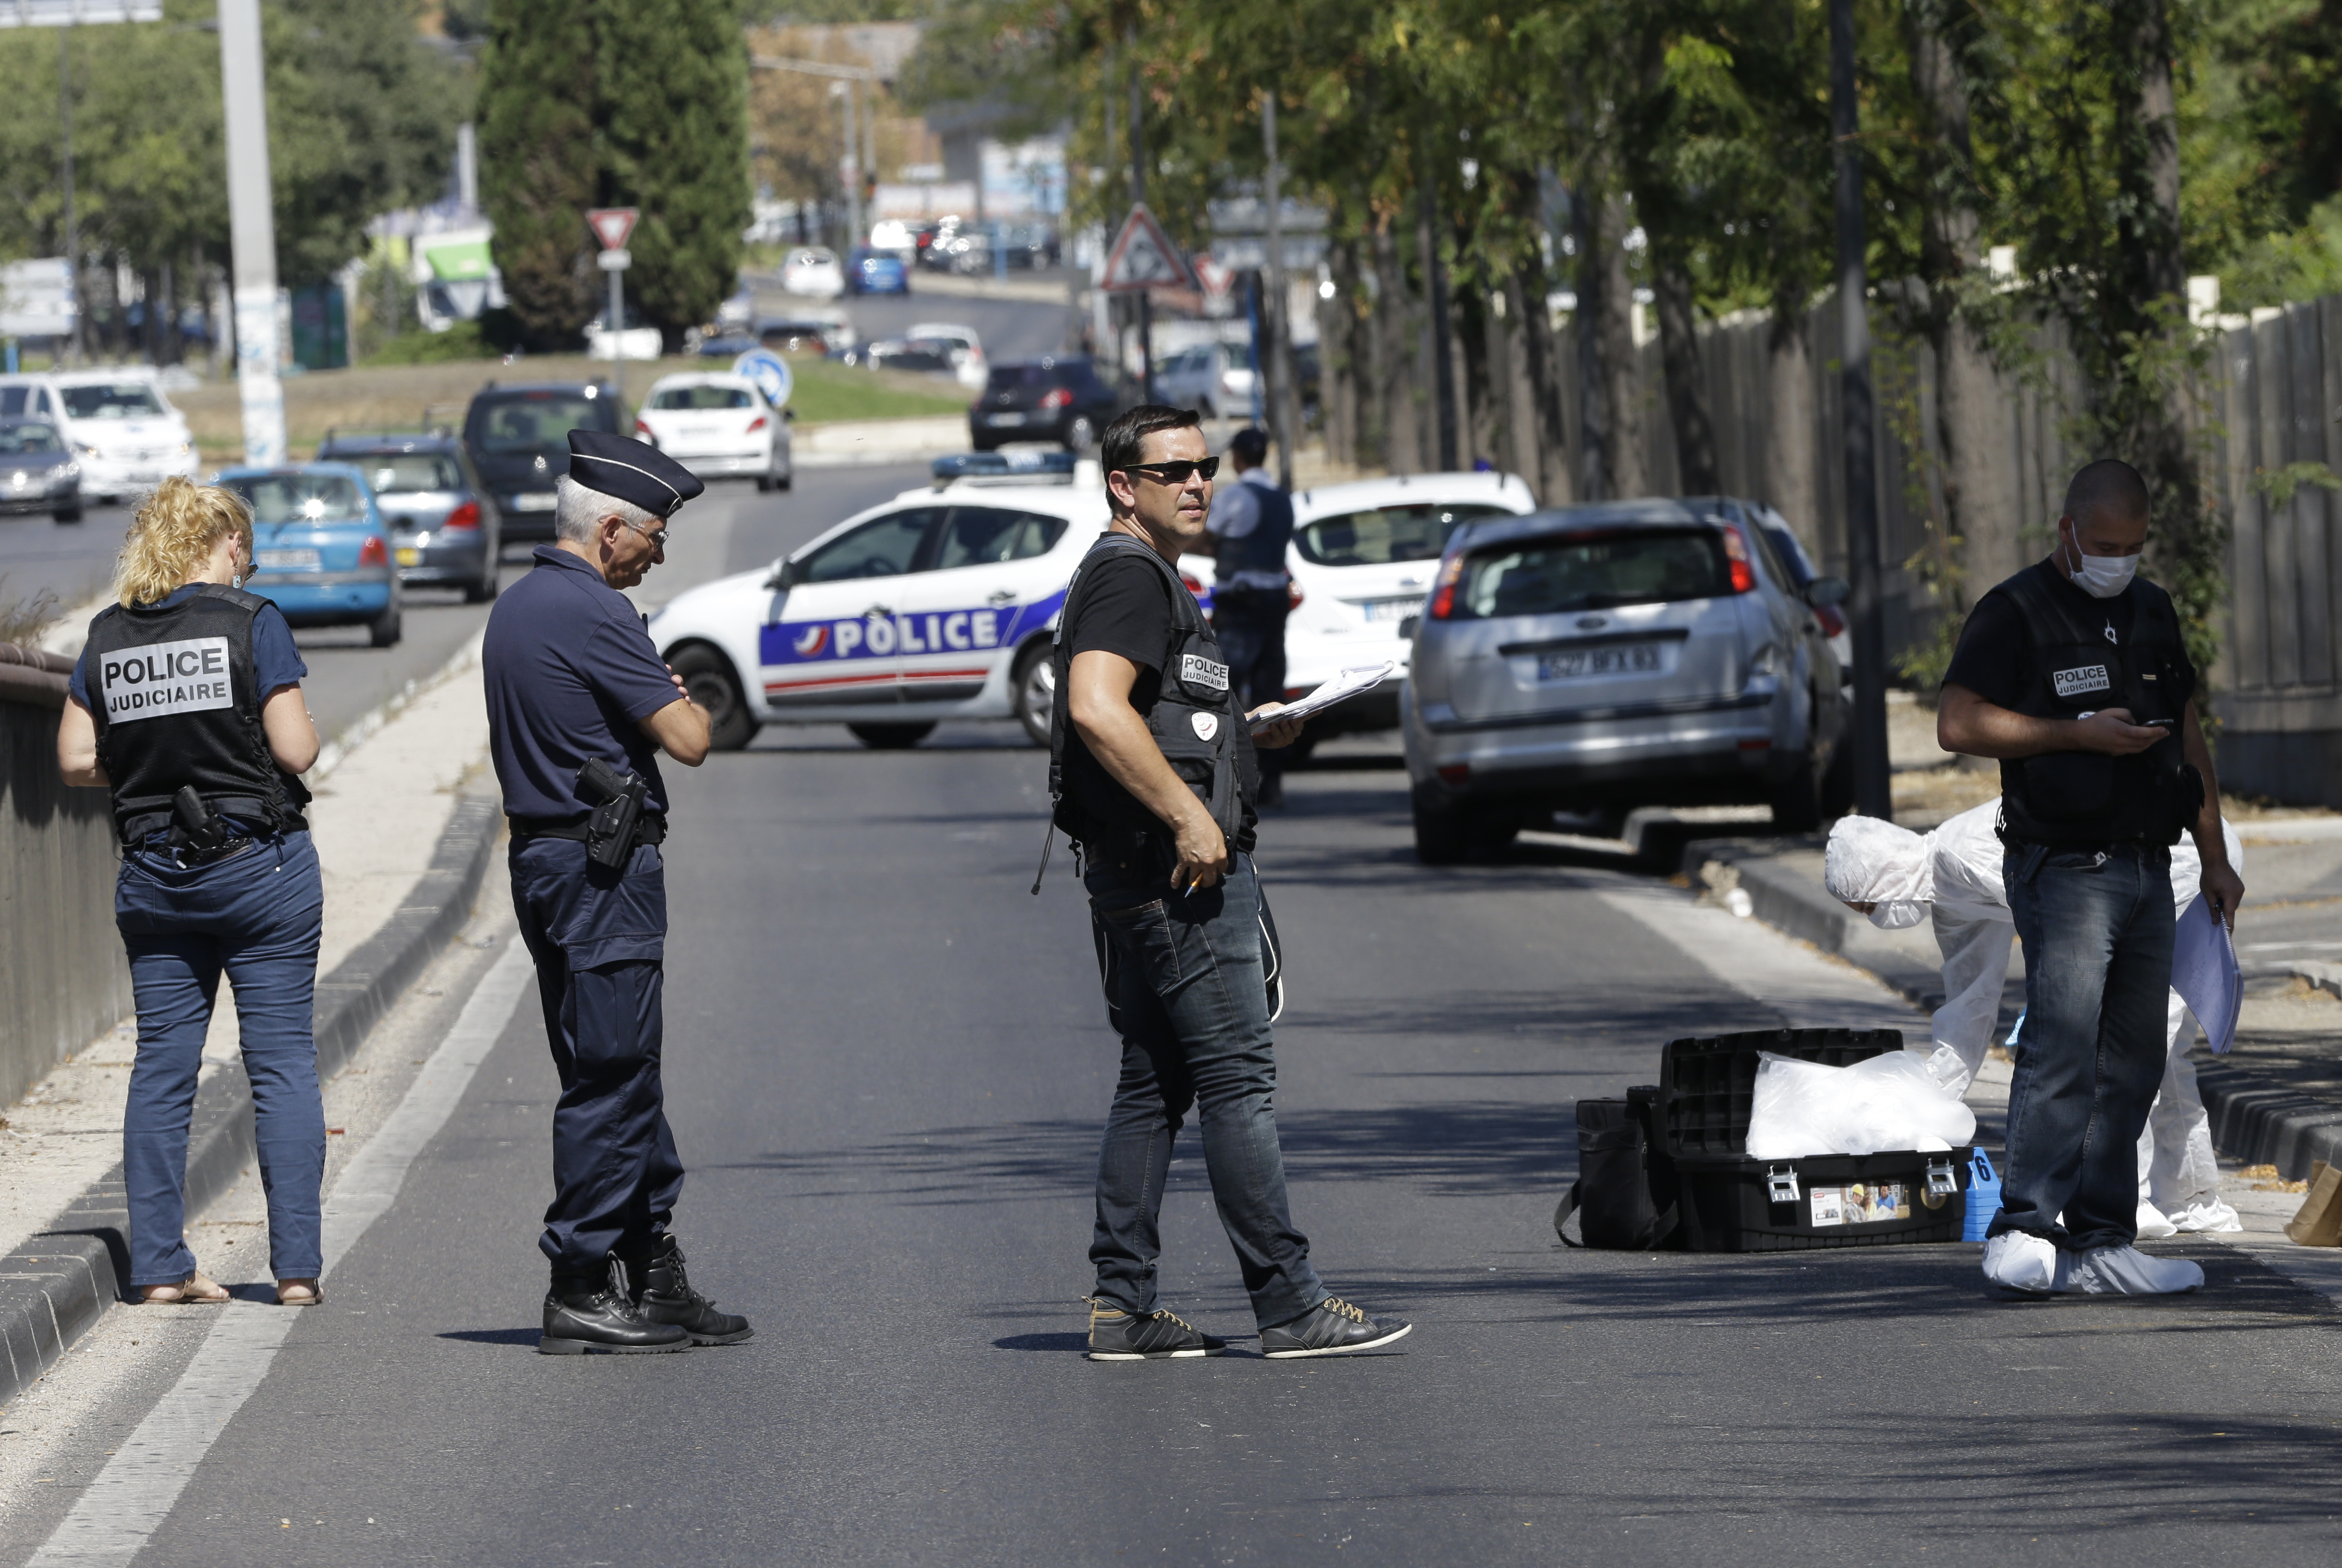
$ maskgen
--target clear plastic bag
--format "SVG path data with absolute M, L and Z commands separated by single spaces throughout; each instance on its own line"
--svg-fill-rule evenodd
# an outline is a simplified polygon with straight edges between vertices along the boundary
M 1745 1152 L 1751 1158 L 1779 1159 L 1829 1154 L 1865 1154 L 1884 1151 L 1940 1152 L 1970 1142 L 1976 1131 L 1976 1116 L 1959 1099 L 1946 1095 L 1917 1052 L 1893 1051 L 1846 1067 L 1834 1067 L 1761 1052 Z

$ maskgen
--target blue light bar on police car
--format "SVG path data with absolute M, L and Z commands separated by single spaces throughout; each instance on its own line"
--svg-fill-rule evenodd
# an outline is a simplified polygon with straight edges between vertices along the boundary
M 937 457 L 931 462 L 931 474 L 937 485 L 956 482 L 1072 483 L 1076 461 L 1070 452 L 1019 450 L 1012 452 L 979 452 Z

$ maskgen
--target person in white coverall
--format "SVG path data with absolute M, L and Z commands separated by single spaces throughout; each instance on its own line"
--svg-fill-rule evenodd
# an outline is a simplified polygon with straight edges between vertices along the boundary
M 1829 839 L 1824 879 L 1830 893 L 1890 930 L 1930 921 L 1942 958 L 1946 1002 L 1932 1016 L 1928 1070 L 1950 1094 L 1965 1094 L 1995 1037 L 2016 930 L 2002 885 L 2003 847 L 1996 833 L 1998 799 L 1954 816 L 1925 836 L 1877 819 L 1848 817 L 1838 822 Z M 2243 1228 L 2236 1211 L 2219 1196 L 2217 1158 L 2188 1051 L 2195 1038 L 2185 1004 L 2176 989 L 2168 997 L 2167 1068 L 2138 1147 L 2140 1236 L 2150 1239 L 2180 1232 L 2233 1232 Z M 2171 850 L 2171 884 L 2178 911 L 2197 898 L 2201 863 L 2194 843 L 2184 835 Z M 2242 867 L 2242 848 L 2232 827 L 2222 824 L 2232 865 Z

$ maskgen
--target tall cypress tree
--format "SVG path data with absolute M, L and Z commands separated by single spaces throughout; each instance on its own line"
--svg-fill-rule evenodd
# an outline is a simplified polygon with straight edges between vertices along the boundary
M 600 283 L 592 265 L 593 240 L 583 215 L 598 194 L 595 105 L 598 49 L 588 10 L 565 0 L 493 0 L 481 61 L 478 110 L 480 175 L 483 203 L 496 229 L 492 248 L 506 295 L 528 346 L 542 350 L 571 349 L 597 308 Z

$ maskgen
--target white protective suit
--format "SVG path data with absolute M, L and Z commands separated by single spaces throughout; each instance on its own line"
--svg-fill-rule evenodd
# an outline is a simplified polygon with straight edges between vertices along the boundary
M 1998 799 L 1956 815 L 1925 836 L 1875 819 L 1848 817 L 1836 824 L 1828 843 L 1825 877 L 1829 892 L 1846 903 L 1874 904 L 1872 923 L 1891 930 L 1917 924 L 1923 913 L 1931 920 L 1942 960 L 1946 1003 L 1931 1017 L 1933 1046 L 1927 1066 L 1948 1093 L 1964 1095 L 1995 1039 L 2015 933 L 2002 883 L 2003 847 L 1996 833 Z M 2241 1230 L 2236 1213 L 2219 1198 L 2217 1159 L 2188 1050 L 2194 1039 L 2184 1002 L 2175 990 L 2168 997 L 2167 1070 L 2138 1147 L 2141 1209 L 2152 1208 L 2179 1231 Z M 2184 834 L 2172 850 L 2171 877 L 2176 905 L 2181 913 L 2197 896 L 2201 865 L 2193 839 Z M 2232 827 L 2222 824 L 2231 864 L 2242 871 L 2242 847 Z

